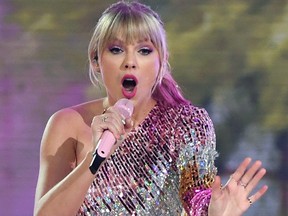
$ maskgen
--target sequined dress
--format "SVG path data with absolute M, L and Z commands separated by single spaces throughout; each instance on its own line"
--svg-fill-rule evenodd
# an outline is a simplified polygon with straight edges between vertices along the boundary
M 197 216 L 206 215 L 211 193 L 210 188 L 217 170 L 214 165 L 214 161 L 217 156 L 214 129 L 210 118 L 205 110 L 189 105 L 180 105 L 173 107 L 158 102 L 145 119 L 136 129 L 131 131 L 117 150 L 108 158 L 97 172 L 94 181 L 87 192 L 85 199 L 78 212 L 77 216 L 89 216 L 144 215 L 154 216 L 167 215 L 172 216 L 181 215 L 185 209 L 187 215 Z

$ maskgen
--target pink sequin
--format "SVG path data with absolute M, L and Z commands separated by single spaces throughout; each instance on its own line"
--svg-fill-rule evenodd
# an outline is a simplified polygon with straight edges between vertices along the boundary
M 201 215 L 204 211 L 208 212 L 202 207 L 208 204 L 210 199 L 208 193 L 207 186 L 198 185 L 197 187 L 184 189 L 183 194 L 179 194 L 180 183 L 182 180 L 181 174 L 186 168 L 188 164 L 192 163 L 196 164 L 199 169 L 195 171 L 197 178 L 203 178 L 199 175 L 214 177 L 216 170 L 214 166 L 215 150 L 215 136 L 212 123 L 206 111 L 191 105 L 180 105 L 174 108 L 158 102 L 143 122 L 139 125 L 137 129 L 130 132 L 122 144 L 104 164 L 96 174 L 94 182 L 90 187 L 86 195 L 85 199 L 78 212 L 77 216 L 90 216 L 99 215 L 103 216 L 128 215 L 180 215 L 183 209 L 183 202 L 187 204 L 185 208 L 190 215 Z M 191 214 L 191 211 L 195 208 L 203 209 L 201 214 Z M 200 191 L 195 192 L 196 189 Z

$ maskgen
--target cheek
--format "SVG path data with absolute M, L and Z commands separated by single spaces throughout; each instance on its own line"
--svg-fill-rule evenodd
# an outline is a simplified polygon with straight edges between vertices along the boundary
M 154 69 L 153 72 L 154 70 L 153 78 L 154 76 L 154 80 L 155 82 L 160 71 L 160 62 L 158 61 L 157 60 L 154 64 Z
M 104 82 L 106 80 L 110 80 L 114 77 L 115 79 L 116 72 L 115 67 L 113 63 L 113 62 L 105 60 L 102 60 L 100 64 L 99 62 L 100 68 L 101 76 Z
M 144 74 L 145 83 L 148 85 L 153 86 L 155 84 L 158 74 L 160 70 L 160 63 L 158 62 L 154 62 L 154 64 L 152 65 L 147 69 L 148 73 L 147 72 L 145 76 Z

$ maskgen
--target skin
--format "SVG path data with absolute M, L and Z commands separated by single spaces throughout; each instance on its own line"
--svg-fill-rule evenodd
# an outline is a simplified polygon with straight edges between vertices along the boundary
M 39 176 L 36 190 L 35 201 L 34 215 L 55 215 L 68 216 L 75 215 L 83 201 L 86 193 L 95 176 L 91 174 L 89 167 L 95 147 L 104 130 L 110 130 L 117 139 L 127 134 L 132 128 L 137 126 L 147 115 L 154 106 L 156 102 L 151 98 L 151 90 L 153 86 L 160 67 L 159 59 L 159 55 L 153 44 L 147 40 L 140 40 L 132 44 L 128 44 L 119 39 L 108 44 L 101 55 L 98 62 L 93 62 L 93 67 L 101 73 L 107 93 L 107 97 L 76 106 L 60 110 L 51 117 L 45 129 L 41 143 Z M 121 91 L 122 87 L 121 82 L 123 75 L 131 73 L 138 78 L 137 92 L 134 98 L 131 99 L 134 105 L 134 110 L 132 118 L 127 120 L 124 126 L 122 122 L 122 117 L 112 105 L 123 96 Z M 110 155 L 122 142 L 118 141 L 114 148 L 111 150 Z M 102 120 L 104 116 L 108 117 L 104 123 Z M 102 115 L 104 109 L 108 110 Z
M 250 168 L 248 167 L 252 160 L 252 159 L 248 157 L 243 160 L 243 161 L 232 175 L 224 187 L 221 187 L 221 177 L 217 176 L 214 183 L 212 187 L 212 194 L 208 212 L 208 216 L 241 216 L 250 206 L 252 204 L 262 197 L 266 192 L 268 188 L 267 185 L 262 186 L 258 191 L 251 195 L 252 190 L 255 188 L 266 173 L 266 169 L 262 168 L 262 164 L 261 161 L 256 161 L 252 164 Z M 250 205 L 248 198 L 253 202 Z
M 98 63 L 95 63 L 95 69 L 101 71 L 102 77 L 107 93 L 108 104 L 114 104 L 118 99 L 124 97 L 121 91 L 122 87 L 121 81 L 124 75 L 128 75 L 131 74 L 135 76 L 139 82 L 137 86 L 137 94 L 131 99 L 134 104 L 134 114 L 132 118 L 136 120 L 135 124 L 141 123 L 137 119 L 143 120 L 141 116 L 147 114 L 147 110 L 142 110 L 144 104 L 149 106 L 148 110 L 155 105 L 155 101 L 152 99 L 151 90 L 155 83 L 156 78 L 160 68 L 159 53 L 150 40 L 142 39 L 130 44 L 125 43 L 121 38 L 118 38 L 110 42 L 104 50 Z M 136 116 L 140 114 L 140 118 Z
M 150 41 L 143 39 L 126 44 L 121 38 L 109 42 L 101 54 L 98 62 L 93 62 L 94 70 L 101 73 L 108 97 L 61 110 L 54 114 L 48 122 L 41 141 L 39 177 L 36 190 L 34 215 L 53 215 L 70 216 L 76 214 L 84 199 L 85 195 L 95 176 L 91 174 L 89 168 L 96 145 L 104 130 L 110 130 L 118 140 L 117 145 L 111 150 L 110 155 L 120 145 L 123 137 L 134 127 L 140 124 L 157 102 L 151 98 L 151 94 L 160 66 L 159 53 Z M 261 168 L 261 162 L 257 161 L 248 169 L 251 158 L 247 158 L 240 165 L 225 186 L 221 189 L 221 180 L 218 175 L 212 187 L 212 196 L 209 208 L 209 216 L 242 215 L 250 206 L 247 197 L 251 197 L 253 203 L 266 193 L 267 185 L 251 196 L 251 192 L 262 178 L 267 170 Z M 122 117 L 113 106 L 118 99 L 123 98 L 121 80 L 125 74 L 132 74 L 138 79 L 137 93 L 131 100 L 134 105 L 134 111 L 131 119 L 127 119 L 125 126 L 122 121 Z M 239 181 L 247 183 L 247 187 L 239 186 Z M 103 119 L 104 116 L 108 119 L 104 123 Z M 104 109 L 108 110 L 103 114 Z

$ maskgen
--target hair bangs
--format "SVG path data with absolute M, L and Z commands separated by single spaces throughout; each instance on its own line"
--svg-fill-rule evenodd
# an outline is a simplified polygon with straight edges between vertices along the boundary
M 129 12 L 116 14 L 112 22 L 111 23 L 105 38 L 103 42 L 106 44 L 107 43 L 116 39 L 120 39 L 128 43 L 132 43 L 143 40 L 150 40 L 159 50 L 159 43 L 161 43 L 161 39 L 158 37 L 162 34 L 159 29 L 159 24 L 157 25 L 158 20 L 151 20 L 151 18 L 144 14 L 134 13 L 130 11 Z

